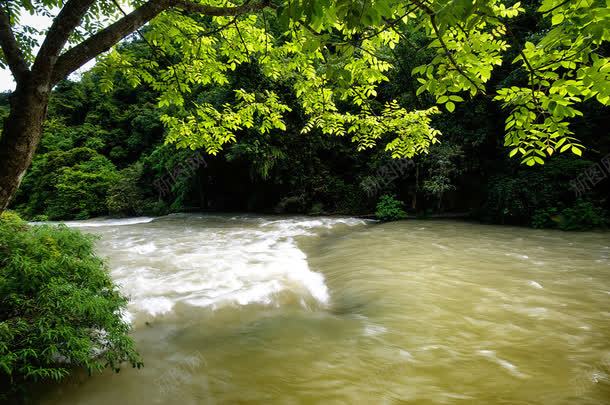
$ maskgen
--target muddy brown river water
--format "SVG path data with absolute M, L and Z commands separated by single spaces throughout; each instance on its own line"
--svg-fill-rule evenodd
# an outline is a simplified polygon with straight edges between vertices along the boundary
M 610 404 L 610 233 L 569 233 L 483 225 L 454 221 L 405 221 L 383 224 L 353 218 L 277 217 L 179 214 L 155 219 L 97 220 L 69 223 L 100 236 L 98 252 L 108 259 L 113 277 L 131 299 L 127 316 L 133 327 L 133 335 L 146 364 L 142 370 L 124 369 L 118 375 L 110 372 L 88 378 L 77 376 L 42 393 L 40 403 L 47 405 L 235 404 Z

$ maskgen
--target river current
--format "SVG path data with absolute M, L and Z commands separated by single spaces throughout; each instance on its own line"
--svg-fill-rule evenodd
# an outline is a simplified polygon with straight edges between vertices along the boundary
M 160 218 L 104 219 L 71 222 L 67 224 L 100 236 L 96 250 L 108 261 L 112 277 L 131 300 L 125 317 L 132 325 L 134 338 L 145 362 L 142 370 L 124 369 L 118 374 L 107 372 L 89 377 L 77 374 L 60 385 L 46 389 L 38 402 L 49 405 L 70 404 L 337 404 L 609 404 L 610 396 L 610 233 L 569 233 L 436 220 L 424 221 L 410 220 L 384 224 L 353 218 L 178 214 Z

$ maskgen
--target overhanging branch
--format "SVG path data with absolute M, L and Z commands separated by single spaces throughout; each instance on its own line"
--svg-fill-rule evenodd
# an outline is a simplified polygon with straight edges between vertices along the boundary
M 29 71 L 28 66 L 16 40 L 11 28 L 9 14 L 0 6 L 0 44 L 6 61 L 13 76 L 17 82 L 21 81 Z
M 455 59 L 444 40 L 436 22 L 436 13 L 427 5 L 423 1 L 417 0 L 409 0 L 414 4 L 423 11 L 429 16 L 432 27 L 436 36 L 439 41 L 444 52 L 450 62 L 459 74 L 469 81 L 475 88 L 483 94 L 485 94 L 485 89 L 480 87 L 462 68 Z
M 83 41 L 65 52 L 58 58 L 54 68 L 51 80 L 52 86 L 60 81 L 98 55 L 106 51 L 123 38 L 129 34 L 134 32 L 160 13 L 170 7 L 172 1 L 168 0 L 150 0 L 129 14 Z
M 247 2 L 243 5 L 232 7 L 220 7 L 205 5 L 186 0 L 172 0 L 172 7 L 178 8 L 188 12 L 196 13 L 211 16 L 231 16 L 243 14 L 260 10 L 267 7 L 271 6 L 271 2 L 268 0 L 253 3 Z
M 98 55 L 108 50 L 123 38 L 137 30 L 165 10 L 175 8 L 194 13 L 212 16 L 232 16 L 249 13 L 260 10 L 271 5 L 269 0 L 253 3 L 248 2 L 240 6 L 228 7 L 220 7 L 204 5 L 186 0 L 150 0 L 134 11 L 65 52 L 58 58 L 54 68 L 51 81 L 52 85 L 60 81 Z
M 35 60 L 32 69 L 32 73 L 46 76 L 42 79 L 48 80 L 58 56 L 67 42 L 69 37 L 79 24 L 84 16 L 95 0 L 69 0 L 63 7 L 54 19 Z

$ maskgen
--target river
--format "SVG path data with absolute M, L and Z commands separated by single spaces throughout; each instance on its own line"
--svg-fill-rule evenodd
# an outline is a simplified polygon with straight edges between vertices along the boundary
M 154 219 L 96 220 L 68 223 L 101 236 L 97 244 L 98 253 L 107 259 L 114 279 L 131 299 L 126 317 L 133 326 L 133 336 L 144 359 L 143 370 L 124 369 L 118 374 L 109 372 L 88 377 L 77 375 L 45 392 L 39 402 L 46 405 L 231 404 L 400 404 L 608 404 L 610 397 L 610 233 L 570 233 L 437 220 L 410 220 L 383 224 L 353 218 L 279 217 L 179 214 Z

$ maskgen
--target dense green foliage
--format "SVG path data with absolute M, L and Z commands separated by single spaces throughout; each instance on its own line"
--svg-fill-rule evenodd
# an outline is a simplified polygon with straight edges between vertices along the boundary
M 530 219 L 537 218 L 535 226 L 540 227 L 547 227 L 553 223 L 541 221 L 544 212 L 551 212 L 551 216 L 555 215 L 569 205 L 576 202 L 573 191 L 570 187 L 570 181 L 586 170 L 591 163 L 584 160 L 572 160 L 559 158 L 551 161 L 543 167 L 534 169 L 530 168 L 519 168 L 509 176 L 505 175 L 496 176 L 491 179 L 489 194 L 486 207 L 486 212 L 490 219 L 496 219 L 504 223 L 528 223 Z
M 105 201 L 111 187 L 119 177 L 114 166 L 110 160 L 89 148 L 78 147 L 67 151 L 56 150 L 45 154 L 32 165 L 30 174 L 24 181 L 22 190 L 28 194 L 30 204 L 23 210 L 26 215 L 33 216 L 38 213 L 46 216 L 50 219 L 66 218 L 71 219 L 80 219 L 102 215 L 107 212 Z
M 412 14 L 397 20 L 389 29 L 367 40 L 357 27 L 343 46 L 335 44 L 347 28 L 314 23 L 319 16 L 291 25 L 293 33 L 281 38 L 286 23 L 269 12 L 257 17 L 241 17 L 220 34 L 204 35 L 200 27 L 215 28 L 227 18 L 196 19 L 173 11 L 162 16 L 143 31 L 146 41 L 138 38 L 121 46 L 79 82 L 62 82 L 52 95 L 43 141 L 13 206 L 27 218 L 83 218 L 96 215 L 156 215 L 189 209 L 324 214 L 372 214 L 381 195 L 395 195 L 412 215 L 458 212 L 491 222 L 571 229 L 582 227 L 562 225 L 576 207 L 588 203 L 596 214 L 604 218 L 610 210 L 607 178 L 578 195 L 570 184 L 610 152 L 609 115 L 601 91 L 590 97 L 605 79 L 606 68 L 599 67 L 598 78 L 577 77 L 593 60 L 573 52 L 576 66 L 559 67 L 566 50 L 558 43 L 546 44 L 555 51 L 539 56 L 553 68 L 537 65 L 547 75 L 554 71 L 558 78 L 534 85 L 549 98 L 573 97 L 561 89 L 575 84 L 565 79 L 572 74 L 586 100 L 572 119 L 550 104 L 538 111 L 551 120 L 571 119 L 569 134 L 550 135 L 554 146 L 564 150 L 563 135 L 580 139 L 575 149 L 585 157 L 543 150 L 546 164 L 529 167 L 508 156 L 506 145 L 534 142 L 524 148 L 526 163 L 540 163 L 533 137 L 545 137 L 547 127 L 535 129 L 510 126 L 508 139 L 504 121 L 515 116 L 514 104 L 504 111 L 451 66 L 438 42 L 431 40 L 431 19 L 414 28 Z M 467 27 L 459 21 L 443 21 L 449 14 L 433 17 L 454 57 L 470 62 L 460 65 L 479 87 L 485 84 L 488 94 L 504 89 L 527 88 L 533 83 L 530 69 L 518 58 L 528 57 L 549 32 L 569 31 L 574 18 L 591 18 L 599 9 L 557 3 L 551 13 L 538 12 L 540 2 L 526 1 L 504 12 L 496 1 L 493 13 L 509 13 L 500 25 L 476 20 L 485 7 L 463 10 Z M 470 58 L 495 53 L 501 42 L 506 44 L 501 65 L 486 59 L 484 68 Z M 345 85 L 358 92 L 373 88 L 358 106 L 352 93 L 336 98 Z M 396 168 L 391 156 L 411 155 L 406 150 L 425 152 L 413 156 L 407 165 Z M 454 33 L 452 24 L 476 34 L 468 39 Z M 457 96 L 447 77 L 473 96 Z M 399 106 L 407 113 L 393 122 L 391 105 Z M 420 136 L 432 128 L 437 131 L 428 146 Z M 489 49 L 468 48 L 463 41 L 478 46 L 490 38 Z M 186 32 L 199 38 L 193 42 L 179 40 Z M 586 49 L 606 34 L 602 32 L 582 47 Z M 600 45 L 592 55 L 607 55 L 607 49 Z M 206 162 L 187 163 L 200 154 Z M 433 114 L 438 105 L 451 113 Z M 380 121 L 393 128 L 379 131 Z M 368 74 L 376 78 L 364 86 Z M 393 147 L 369 148 L 375 144 Z
M 584 115 L 587 102 L 610 105 L 610 62 L 606 50 L 610 35 L 610 14 L 606 0 L 523 0 L 406 0 L 315 0 L 246 2 L 218 0 L 187 0 L 171 2 L 152 0 L 160 12 L 140 34 L 152 51 L 143 52 L 141 47 L 118 46 L 100 60 L 101 89 L 111 91 L 120 76 L 133 87 L 145 85 L 155 90 L 168 141 L 181 148 L 202 149 L 213 155 L 237 140 L 240 131 L 255 130 L 263 135 L 288 130 L 290 114 L 298 108 L 303 116 L 298 131 L 348 136 L 360 151 L 380 145 L 394 157 L 411 157 L 426 152 L 440 140 L 442 133 L 433 120 L 442 111 L 454 112 L 457 106 L 476 96 L 489 96 L 505 110 L 504 144 L 527 165 L 544 164 L 545 159 L 567 151 L 581 157 L 585 144 L 573 130 L 573 122 Z M 0 53 L 0 66 L 10 65 L 10 55 L 21 54 L 25 65 L 35 59 L 34 51 L 39 42 L 37 30 L 19 23 L 25 13 L 51 15 L 53 8 L 63 7 L 69 15 L 74 6 L 61 0 L 37 0 L 6 3 L 6 22 L 17 38 L 19 52 Z M 65 64 L 80 50 L 87 53 L 91 44 L 81 40 L 100 29 L 107 21 L 123 17 L 124 6 L 137 9 L 144 4 L 140 1 L 99 0 L 94 6 L 85 8 L 78 28 L 66 39 L 76 47 L 58 58 Z M 427 94 L 433 102 L 412 105 L 391 94 L 381 92 L 400 64 L 394 52 L 401 47 L 417 47 L 429 56 L 408 70 L 416 96 Z M 227 85 L 236 71 L 252 63 L 269 83 L 255 88 L 230 87 L 230 93 L 221 105 L 198 97 L 201 92 Z M 428 184 L 430 192 L 440 194 L 448 185 L 435 181 Z M 512 76 L 515 80 L 497 85 L 496 74 Z M 127 152 L 122 146 L 114 151 L 117 158 Z M 292 95 L 291 103 L 283 96 L 287 88 Z M 88 147 L 100 145 L 93 138 Z M 113 40 L 129 34 L 127 29 Z
M 403 202 L 396 200 L 393 196 L 383 195 L 379 200 L 377 204 L 375 214 L 378 219 L 384 221 L 393 221 L 403 219 L 407 217 L 407 215 L 403 208 Z
M 159 91 L 159 107 L 167 107 L 161 118 L 168 131 L 167 140 L 182 148 L 202 148 L 214 155 L 228 144 L 235 142 L 240 131 L 254 129 L 263 134 L 287 130 L 291 113 L 297 108 L 303 113 L 302 132 L 309 133 L 315 129 L 330 135 L 348 136 L 360 151 L 380 145 L 394 157 L 410 157 L 426 152 L 441 139 L 442 132 L 432 123 L 441 110 L 453 112 L 458 104 L 478 95 L 490 95 L 506 112 L 504 144 L 527 165 L 543 164 L 548 157 L 568 151 L 581 157 L 584 145 L 570 126 L 574 119 L 584 114 L 581 107 L 587 99 L 605 105 L 610 105 L 610 61 L 603 51 L 610 37 L 610 14 L 605 0 L 562 1 L 554 0 L 516 2 L 511 0 L 353 1 L 304 0 L 272 3 L 268 10 L 238 18 L 223 16 L 203 19 L 177 10 L 170 10 L 152 21 L 144 35 L 160 57 L 144 57 L 139 49 L 121 47 L 102 61 L 105 88 L 111 89 L 118 74 L 134 86 L 145 84 Z M 420 38 L 421 48 L 431 56 L 409 70 L 408 76 L 414 75 L 416 95 L 429 94 L 433 103 L 410 105 L 382 91 L 398 64 L 393 52 L 400 46 L 414 46 L 413 36 Z M 255 63 L 266 79 L 287 86 L 295 98 L 290 104 L 274 85 L 248 89 L 233 86 L 225 102 L 218 105 L 198 97 L 199 91 L 226 85 L 239 66 Z M 523 15 L 539 26 L 536 35 L 523 35 L 520 23 Z M 502 68 L 518 80 L 496 86 L 493 74 Z
M 17 393 L 29 382 L 61 379 L 73 368 L 82 367 L 93 373 L 107 367 L 117 370 L 124 361 L 139 367 L 141 363 L 132 341 L 128 336 L 129 326 L 121 317 L 127 301 L 114 285 L 102 260 L 93 253 L 93 244 L 90 237 L 62 226 L 30 226 L 13 213 L 5 212 L 0 217 L 0 402 Z
M 587 230 L 602 227 L 608 224 L 607 213 L 595 206 L 590 202 L 579 201 L 572 207 L 566 208 L 561 211 L 559 219 L 559 227 L 564 230 Z
M 45 133 L 37 154 L 16 198 L 16 207 L 27 218 L 42 216 L 47 219 L 80 219 L 109 214 L 134 214 L 134 206 L 150 212 L 156 199 L 145 201 L 137 182 L 142 174 L 142 164 L 132 167 L 145 153 L 150 153 L 154 145 L 160 143 L 163 133 L 150 92 L 138 92 L 127 88 L 116 92 L 111 97 L 101 92 L 97 80 L 93 77 L 87 77 L 78 83 L 65 83 L 59 86 L 49 107 L 49 116 L 45 128 Z
M 81 219 L 102 215 L 157 215 L 180 210 L 233 210 L 320 214 L 371 214 L 384 221 L 406 218 L 407 214 L 462 212 L 487 221 L 574 230 L 602 227 L 609 223 L 608 166 L 604 166 L 591 186 L 575 191 L 574 182 L 610 152 L 608 106 L 610 102 L 610 13 L 607 0 L 564 1 L 462 0 L 327 0 L 269 1 L 238 15 L 191 12 L 190 7 L 206 5 L 229 7 L 244 3 L 221 0 L 197 0 L 191 3 L 175 2 L 135 35 L 100 58 L 96 68 L 77 82 L 63 81 L 52 93 L 41 146 L 12 206 L 28 219 Z M 6 213 L 0 220 L 0 384 L 3 393 L 30 381 L 62 378 L 75 366 L 90 370 L 140 363 L 120 316 L 126 302 L 111 281 L 101 260 L 93 254 L 91 240 L 64 227 L 31 226 Z M 55 7 L 70 7 L 62 0 L 7 2 L 4 12 L 26 62 L 33 62 L 38 32 L 18 23 L 24 13 L 50 15 Z M 76 45 L 122 13 L 120 5 L 141 6 L 143 1 L 100 0 L 87 12 L 69 42 Z M 5 67 L 11 56 L 5 42 L 0 53 L 0 66 Z M 0 120 L 8 115 L 7 99 L 1 97 Z M 396 166 L 397 158 L 409 158 L 408 164 Z
M 591 160 L 554 156 L 545 165 L 533 168 L 523 166 L 504 157 L 497 112 L 484 100 L 472 100 L 457 109 L 453 118 L 438 117 L 435 125 L 444 131 L 444 143 L 433 146 L 426 155 L 414 157 L 396 176 L 392 175 L 390 157 L 382 151 L 354 151 L 348 138 L 326 136 L 318 131 L 302 134 L 298 129 L 303 118 L 295 107 L 285 135 L 261 134 L 253 130 L 239 131 L 237 142 L 215 156 L 204 156 L 206 163 L 173 179 L 168 175 L 194 155 L 188 150 L 177 151 L 172 145 L 163 145 L 164 133 L 153 103 L 155 92 L 144 88 L 133 90 L 126 84 L 116 83 L 113 93 L 103 93 L 99 87 L 99 77 L 92 73 L 77 83 L 65 83 L 54 92 L 42 145 L 13 205 L 27 218 L 71 219 L 102 215 L 156 215 L 188 209 L 327 214 L 369 214 L 374 212 L 379 195 L 389 194 L 405 201 L 413 214 L 448 211 L 469 213 L 490 222 L 557 227 L 559 222 L 549 219 L 578 203 L 570 182 L 586 171 L 589 165 L 609 150 L 608 139 L 598 135 L 607 123 L 605 112 L 594 108 L 585 110 L 586 118 L 576 128 L 582 138 L 599 150 L 599 154 L 587 154 Z M 202 92 L 199 97 L 219 105 L 230 96 L 230 86 L 257 87 L 262 79 L 252 67 L 248 70 L 238 70 L 230 83 L 212 92 Z M 418 104 L 427 101 L 416 95 L 409 82 L 402 82 L 398 76 L 383 89 L 386 94 L 394 94 L 406 103 Z M 607 190 L 602 183 L 580 197 L 598 208 L 608 210 Z M 396 53 L 406 71 L 417 61 L 414 49 L 398 47 Z M 171 186 L 166 194 L 155 188 L 155 182 L 165 177 Z M 365 185 L 373 179 L 379 187 L 374 194 L 369 193 Z

